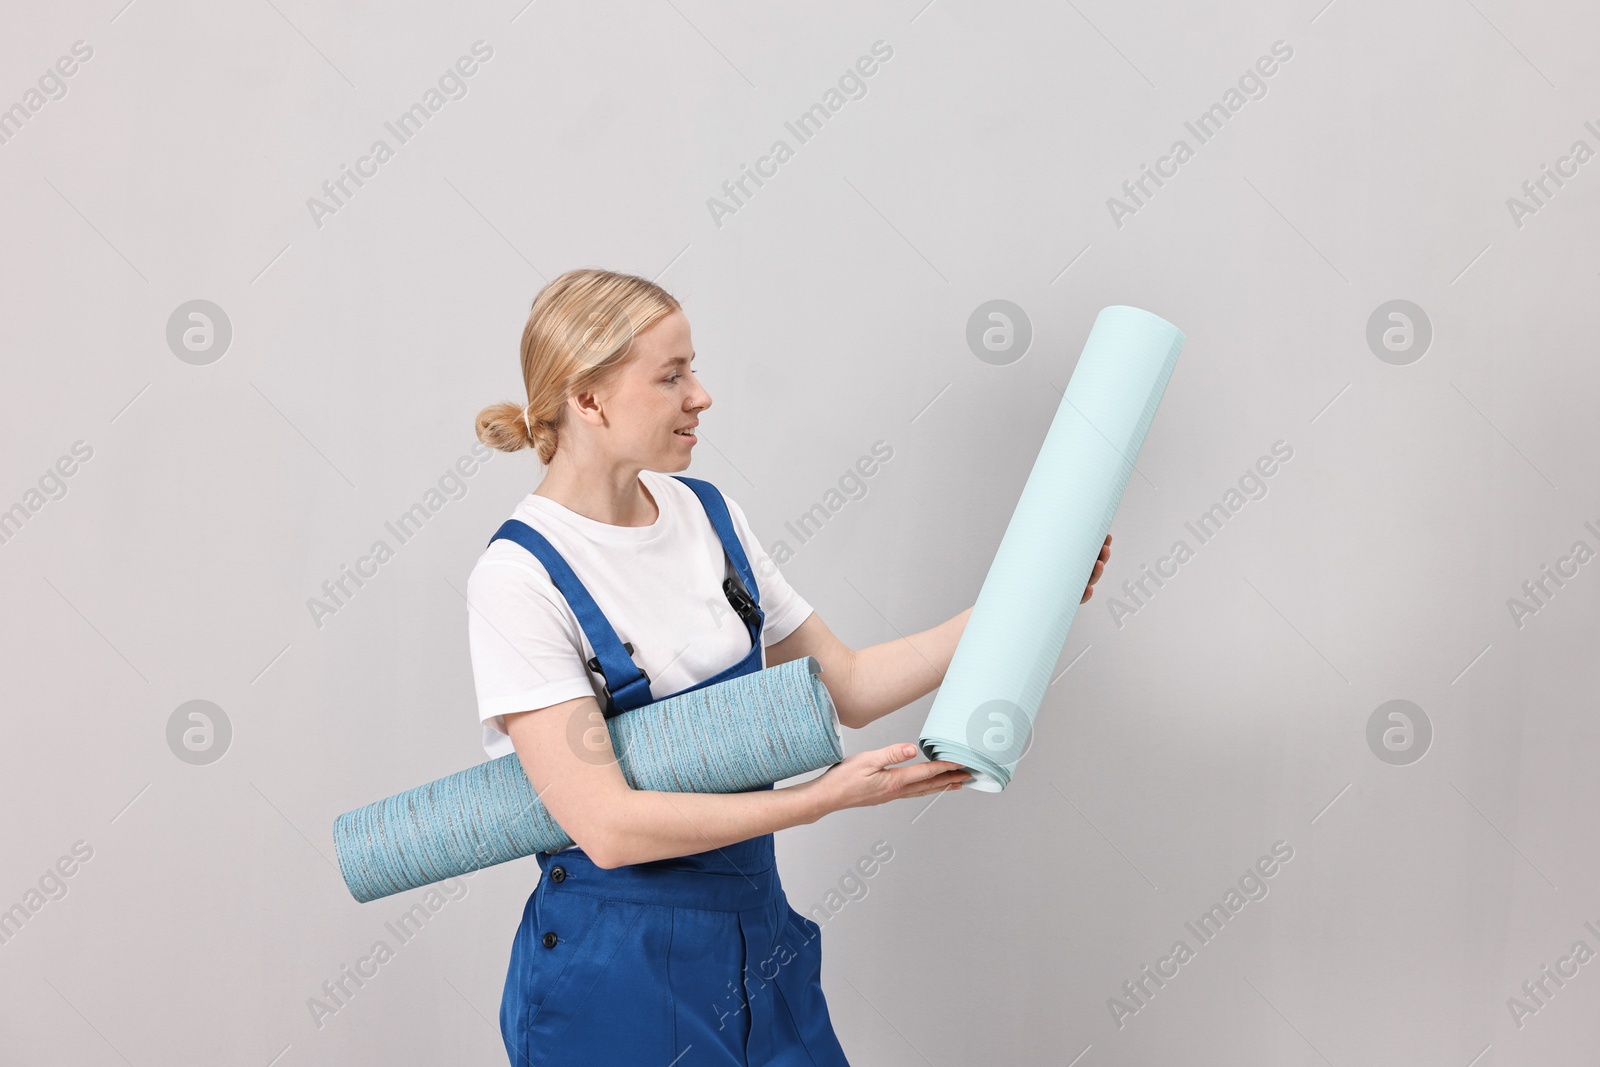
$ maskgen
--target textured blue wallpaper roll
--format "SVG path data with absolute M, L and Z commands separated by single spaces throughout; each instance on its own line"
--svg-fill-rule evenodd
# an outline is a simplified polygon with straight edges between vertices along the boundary
M 1112 305 L 1099 312 L 1017 504 L 920 735 L 918 743 L 929 760 L 954 760 L 975 774 L 969 787 L 989 793 L 1003 790 L 1030 742 L 1035 718 L 1083 592 L 1186 337 L 1174 326 L 1146 310 Z
M 816 659 L 808 656 L 636 708 L 605 721 L 624 777 L 636 789 L 682 792 L 736 792 L 756 788 L 841 761 L 842 747 L 836 712 Z M 334 843 L 341 872 L 355 900 L 364 902 L 574 842 L 546 811 L 514 752 L 340 815 L 334 822 Z

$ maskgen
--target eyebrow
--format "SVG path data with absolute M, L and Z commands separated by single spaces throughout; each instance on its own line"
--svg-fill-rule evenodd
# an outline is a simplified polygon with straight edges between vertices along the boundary
M 660 364 L 661 369 L 673 366 L 682 365 L 691 362 L 694 357 L 695 353 L 692 352 L 688 360 L 681 356 L 674 357 Z

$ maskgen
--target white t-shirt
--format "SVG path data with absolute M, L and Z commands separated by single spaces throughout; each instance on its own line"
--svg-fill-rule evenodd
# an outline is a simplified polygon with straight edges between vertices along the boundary
M 632 643 L 634 660 L 649 676 L 652 699 L 662 699 L 699 683 L 740 661 L 750 650 L 749 632 L 721 590 L 724 576 L 733 573 L 709 517 L 693 490 L 667 474 L 643 469 L 639 477 L 660 511 L 655 523 L 641 527 L 614 526 L 585 517 L 545 497 L 530 492 L 512 514 L 545 536 L 581 581 L 622 642 Z M 574 612 L 536 557 L 513 539 L 499 539 L 486 547 L 468 578 L 469 643 L 484 747 L 490 759 L 514 752 L 502 715 L 546 707 L 591 693 L 604 709 L 603 676 L 584 665 L 595 653 Z M 723 496 L 757 584 L 764 617 L 763 648 L 789 636 L 813 610 L 788 584 L 752 531 L 738 503 Z

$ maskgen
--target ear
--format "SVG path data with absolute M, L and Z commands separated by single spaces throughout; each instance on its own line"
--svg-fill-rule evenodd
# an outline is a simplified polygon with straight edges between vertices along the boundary
M 603 423 L 603 413 L 601 400 L 593 390 L 585 390 L 568 398 L 567 403 L 574 417 L 596 425 Z

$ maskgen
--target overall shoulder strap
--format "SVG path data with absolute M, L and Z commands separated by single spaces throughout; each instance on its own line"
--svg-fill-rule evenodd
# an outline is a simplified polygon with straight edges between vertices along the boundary
M 759 605 L 759 590 L 745 552 L 734 530 L 730 514 L 720 491 L 708 481 L 677 475 L 672 476 L 692 489 L 700 500 L 737 575 L 755 605 Z
M 538 559 L 569 604 L 596 654 L 602 675 L 606 680 L 606 690 L 615 706 L 624 710 L 650 703 L 652 699 L 647 675 L 635 664 L 611 625 L 582 583 L 564 559 L 543 535 L 520 519 L 507 519 L 488 542 L 504 538 L 520 544 Z

